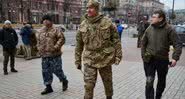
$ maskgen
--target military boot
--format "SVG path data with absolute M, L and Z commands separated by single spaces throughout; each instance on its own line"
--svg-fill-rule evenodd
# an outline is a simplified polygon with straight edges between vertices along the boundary
M 15 72 L 19 72 L 14 68 L 13 69 L 12 67 L 11 72 L 17 73 Z
M 66 91 L 68 87 L 68 80 L 64 80 L 66 81 L 63 81 L 63 91 Z
M 90 97 L 84 96 L 84 99 L 93 99 L 93 97 Z
M 112 96 L 107 96 L 106 99 L 112 99 Z
M 53 91 L 52 87 L 50 86 L 52 85 L 46 85 L 46 89 L 45 87 L 44 91 L 41 92 L 41 95 L 45 95 L 46 94 L 54 92 Z
M 8 75 L 8 73 L 7 69 L 4 69 L 4 75 Z
M 4 68 L 3 66 L 4 75 L 8 75 L 7 64 L 7 60 L 4 60 Z
M 156 98 L 154 99 L 161 99 L 162 95 L 156 95 Z

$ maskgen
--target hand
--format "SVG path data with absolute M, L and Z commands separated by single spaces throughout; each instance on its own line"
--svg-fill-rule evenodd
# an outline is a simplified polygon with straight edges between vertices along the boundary
M 119 65 L 120 61 L 120 59 L 116 58 L 115 63 L 115 65 Z
M 47 46 L 46 48 L 42 49 L 44 52 L 55 52 L 56 50 L 56 48 L 55 47 L 51 47 Z
M 171 62 L 170 68 L 171 67 L 175 67 L 177 63 L 177 61 L 173 59 Z
M 82 66 L 81 65 L 77 65 L 77 69 L 81 70 Z
M 56 48 L 55 47 L 47 49 L 47 51 L 55 52 L 56 50 Z

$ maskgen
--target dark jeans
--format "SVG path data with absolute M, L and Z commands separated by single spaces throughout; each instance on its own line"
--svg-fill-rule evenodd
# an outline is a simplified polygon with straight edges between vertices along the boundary
M 3 63 L 4 67 L 3 66 L 4 71 L 7 71 L 7 67 L 9 60 L 10 57 L 10 65 L 11 69 L 14 69 L 15 63 L 15 58 L 16 48 L 10 48 L 12 49 L 7 48 L 3 48 L 3 53 L 4 59 Z
M 137 46 L 137 48 L 141 48 L 141 40 L 143 35 L 138 35 Z
M 158 81 L 157 84 L 156 95 L 156 99 L 161 99 L 162 95 L 163 92 L 166 86 L 166 78 L 168 71 L 168 65 L 169 61 L 167 60 L 161 60 L 153 59 L 148 63 L 144 62 L 144 68 L 146 77 L 146 81 L 145 92 L 146 99 L 154 99 L 154 90 L 153 86 L 155 78 L 155 74 L 157 70 Z

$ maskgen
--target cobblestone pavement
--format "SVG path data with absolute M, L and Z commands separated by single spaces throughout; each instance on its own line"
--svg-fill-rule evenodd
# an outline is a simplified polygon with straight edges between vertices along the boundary
M 65 45 L 63 49 L 64 53 L 62 57 L 63 61 L 63 65 L 64 71 L 67 76 L 69 80 L 69 88 L 66 92 L 62 92 L 62 85 L 59 81 L 55 75 L 53 85 L 54 92 L 50 94 L 43 96 L 39 94 L 45 87 L 42 82 L 41 67 L 41 59 L 36 59 L 28 61 L 18 58 L 16 60 L 16 66 L 19 71 L 18 73 L 10 73 L 6 76 L 3 75 L 2 68 L 2 52 L 0 52 L 0 99 L 83 99 L 84 90 L 83 75 L 80 71 L 75 68 L 74 63 L 74 47 L 72 46 Z M 122 42 L 124 50 L 124 58 L 122 62 L 119 66 L 113 66 L 113 74 L 114 90 L 114 94 L 113 99 L 144 99 L 145 78 L 144 74 L 143 65 L 140 58 L 140 49 L 134 48 L 136 40 L 128 38 L 123 38 Z M 185 64 L 181 64 L 173 68 L 170 68 L 168 73 L 166 89 L 163 96 L 163 99 L 185 99 Z M 102 82 L 100 76 L 98 78 L 95 90 L 94 88 L 95 94 L 94 92 L 95 99 L 105 99 L 104 90 Z M 156 80 L 155 82 L 155 88 L 156 86 Z

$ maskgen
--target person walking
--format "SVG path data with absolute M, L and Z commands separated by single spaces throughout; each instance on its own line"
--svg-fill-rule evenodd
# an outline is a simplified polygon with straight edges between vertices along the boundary
M 145 93 L 146 99 L 156 99 L 161 99 L 163 91 L 165 90 L 166 84 L 166 78 L 168 71 L 168 66 L 173 67 L 175 67 L 178 60 L 179 60 L 182 50 L 182 44 L 174 29 L 173 29 L 171 25 L 169 25 L 166 21 L 166 17 L 165 12 L 161 10 L 158 10 L 154 12 L 151 19 L 151 24 L 146 30 L 142 39 L 142 47 L 141 49 L 142 57 L 144 64 L 144 68 L 146 79 Z M 174 48 L 175 49 L 172 55 L 172 59 L 173 60 L 169 61 L 169 52 L 170 46 L 171 44 Z M 158 79 L 157 83 L 156 94 L 153 92 L 155 92 L 153 86 L 155 78 L 155 73 L 157 72 Z
M 3 65 L 4 75 L 8 75 L 8 69 L 7 67 L 9 60 L 10 57 L 10 64 L 11 72 L 18 72 L 15 68 L 15 58 L 16 50 L 16 46 L 18 43 L 18 37 L 15 30 L 12 28 L 11 23 L 9 20 L 6 20 L 4 23 L 3 29 L 0 30 L 0 43 L 3 47 L 3 54 L 4 58 Z
M 44 82 L 45 87 L 46 86 L 45 90 L 40 93 L 43 95 L 53 92 L 52 86 L 51 86 L 53 79 L 53 72 L 59 79 L 61 83 L 62 81 L 63 87 L 63 91 L 66 91 L 68 87 L 68 82 L 67 78 L 64 74 L 62 67 L 62 63 L 61 54 L 62 56 L 61 48 L 64 44 L 65 42 L 65 38 L 63 34 L 59 29 L 54 26 L 53 25 L 52 17 L 50 15 L 46 15 L 42 18 L 44 26 L 40 31 L 39 31 L 37 39 L 37 46 L 42 59 L 42 74 Z
M 112 71 L 112 65 L 114 64 L 118 65 L 120 62 L 122 58 L 122 51 L 121 42 L 117 31 L 115 26 L 110 19 L 99 13 L 100 8 L 100 4 L 98 1 L 94 0 L 90 0 L 87 4 L 87 13 L 85 16 L 85 18 L 80 25 L 76 37 L 75 59 L 75 64 L 77 68 L 77 69 L 81 70 L 82 68 L 82 57 L 83 55 L 84 72 L 85 92 L 84 99 L 93 99 L 94 88 L 96 83 L 98 71 L 102 79 L 105 89 L 106 99 L 112 99 L 113 93 Z
M 22 25 L 24 25 L 21 30 L 20 32 L 21 38 L 22 36 L 22 41 L 24 45 L 25 51 L 25 59 L 27 60 L 31 59 L 31 40 L 30 40 L 32 32 L 31 25 L 23 23 L 25 24 Z
M 117 28 L 117 30 L 119 34 L 120 39 L 121 39 L 123 30 L 124 30 L 124 28 L 121 24 L 119 20 L 117 20 L 115 21 Z

